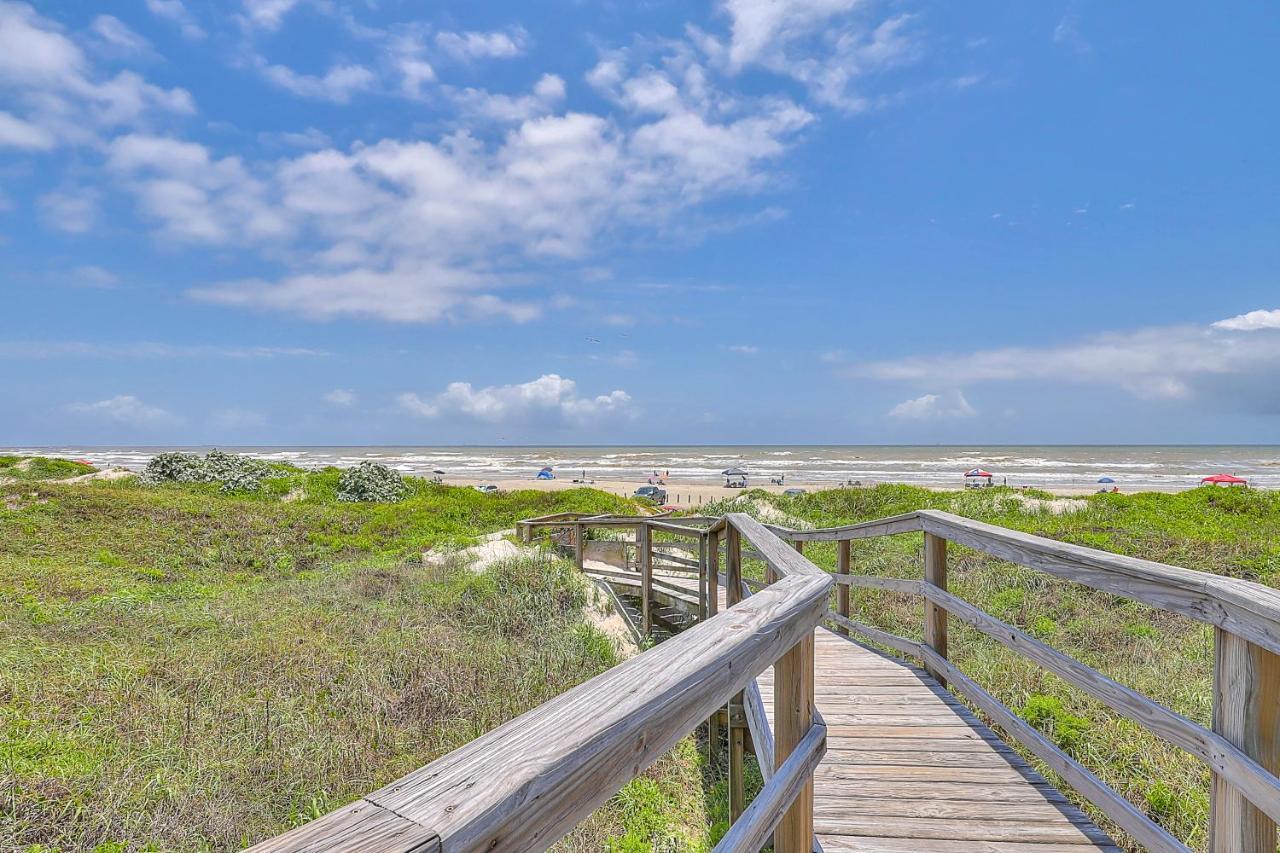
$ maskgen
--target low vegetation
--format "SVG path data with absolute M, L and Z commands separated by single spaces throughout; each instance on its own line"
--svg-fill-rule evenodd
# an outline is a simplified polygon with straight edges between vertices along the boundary
M 885 485 L 874 488 L 829 490 L 792 498 L 753 493 L 750 511 L 776 521 L 782 515 L 815 526 L 836 526 L 930 507 L 1069 542 L 1280 587 L 1280 494 L 1250 490 L 1202 488 L 1178 494 L 1100 494 L 1074 500 L 1004 488 L 941 493 L 907 486 Z M 1088 589 L 951 544 L 949 560 L 952 591 L 1079 660 L 1206 726 L 1211 720 L 1212 631 L 1191 620 Z M 950 656 L 965 671 L 1172 832 L 1194 847 L 1205 847 L 1209 774 L 1202 763 L 1124 720 L 1040 668 L 952 620 Z M 916 534 L 853 542 L 854 572 L 909 578 L 921 577 L 923 538 Z M 904 636 L 922 639 L 922 609 L 917 599 L 869 589 L 851 594 L 858 619 Z M 820 565 L 834 570 L 835 546 L 810 542 L 804 553 Z M 744 505 L 726 501 L 700 508 L 705 512 L 743 511 Z
M 220 478 L 163 478 L 153 485 L 132 480 L 64 485 L 27 477 L 0 490 L 0 849 L 52 851 L 233 850 L 312 819 L 464 743 L 615 663 L 613 645 L 583 621 L 583 582 L 569 564 L 543 553 L 476 572 L 455 559 L 426 565 L 421 553 L 473 541 L 477 534 L 506 528 L 519 518 L 559 511 L 631 511 L 627 501 L 594 490 L 486 494 L 405 478 L 399 504 L 339 502 L 342 473 L 272 466 L 255 490 L 226 493 Z M 700 762 L 690 740 L 629 786 L 562 845 L 565 850 L 698 849 L 706 844 Z
M 39 457 L 0 456 L 0 484 L 16 482 L 58 480 L 94 473 L 99 470 L 87 462 Z

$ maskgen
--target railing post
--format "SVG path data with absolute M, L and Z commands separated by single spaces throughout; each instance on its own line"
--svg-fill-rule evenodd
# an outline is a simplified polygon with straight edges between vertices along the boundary
M 642 607 L 642 636 L 649 638 L 652 626 L 651 615 L 652 580 L 652 565 L 651 528 L 646 524 L 639 524 L 637 528 L 637 554 L 640 566 Z
M 699 594 L 699 600 L 698 615 L 699 621 L 704 621 L 709 618 L 708 597 L 708 569 L 707 546 L 707 535 L 701 535 L 698 540 Z
M 709 617 L 718 614 L 719 564 L 719 556 L 720 538 L 718 532 L 710 532 L 707 536 L 706 560 L 707 568 L 707 604 Z
M 741 551 L 741 537 L 739 531 L 731 526 L 727 526 L 726 531 L 726 600 L 728 605 L 732 606 L 740 602 L 742 598 Z
M 947 587 L 947 539 L 927 532 L 924 535 L 924 581 L 945 591 Z M 946 610 L 930 601 L 926 600 L 924 622 L 924 643 L 944 659 L 948 657 L 948 615 Z M 932 675 L 945 687 L 946 683 L 939 673 L 930 670 Z
M 720 537 L 718 532 L 709 532 L 706 536 L 706 562 L 707 595 L 706 604 L 709 617 L 718 614 L 718 587 L 719 549 Z M 712 767 L 716 767 L 716 758 L 719 747 L 719 713 L 717 709 L 708 720 L 708 762 Z
M 574 526 L 575 536 L 575 560 L 578 570 L 584 569 L 585 545 L 585 536 L 586 530 L 585 525 L 579 523 Z
M 775 725 L 775 771 L 779 768 L 806 735 L 813 723 L 814 696 L 814 637 L 811 631 L 807 636 L 785 653 L 775 664 L 774 693 Z M 774 853 L 811 853 L 813 841 L 813 782 L 811 778 L 785 813 L 774 834 Z
M 730 702 L 727 721 L 729 726 L 730 744 L 729 779 L 729 797 L 730 801 L 729 820 L 730 825 L 736 823 L 746 809 L 745 798 L 745 733 L 743 724 L 742 694 L 738 693 Z
M 1213 729 L 1272 773 L 1280 773 L 1280 656 L 1220 628 L 1215 628 L 1215 649 Z M 1212 778 L 1209 847 L 1210 853 L 1275 853 L 1277 846 L 1277 825 L 1223 778 L 1215 774 Z
M 849 540 L 845 539 L 837 541 L 837 573 L 846 576 L 850 574 L 850 549 L 851 544 Z M 848 584 L 838 584 L 836 592 L 837 598 L 837 613 L 844 618 L 849 618 L 850 598 L 850 592 Z M 849 629 L 839 624 L 836 631 L 844 636 L 849 636 Z

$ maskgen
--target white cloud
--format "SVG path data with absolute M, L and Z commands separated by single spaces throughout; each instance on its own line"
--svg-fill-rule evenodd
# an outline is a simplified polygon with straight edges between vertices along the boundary
M 518 96 L 491 93 L 485 90 L 469 88 L 458 90 L 450 88 L 445 89 L 464 116 L 506 123 L 519 123 L 555 112 L 564 100 L 566 93 L 564 80 L 556 75 L 547 74 L 539 79 L 530 94 Z
M 54 134 L 44 128 L 23 120 L 7 112 L 0 110 L 0 147 L 9 147 L 27 150 L 48 150 L 56 146 L 56 140 Z
M 755 65 L 802 82 L 817 101 L 851 112 L 861 111 L 875 105 L 874 100 L 854 89 L 854 81 L 870 73 L 881 72 L 916 60 L 921 52 L 920 41 L 909 32 L 911 15 L 898 15 L 871 26 L 866 20 L 864 0 L 722 0 L 720 8 L 731 20 L 731 33 L 728 43 L 694 29 L 694 35 L 703 51 L 733 72 Z
M 181 242 L 218 244 L 258 242 L 286 237 L 293 226 L 270 202 L 266 185 L 251 174 L 239 158 L 215 159 L 204 146 L 168 138 L 130 134 L 114 139 L 108 148 L 108 167 L 137 198 L 143 213 L 159 223 L 165 235 Z
M 1271 310 L 1257 310 L 1212 323 L 1214 328 L 1238 331 L 1253 331 L 1275 329 L 1280 329 L 1280 309 Z
M 42 219 L 47 226 L 69 233 L 85 233 L 93 227 L 97 219 L 100 194 L 97 190 L 87 187 L 68 186 L 41 195 L 38 200 L 38 207 Z
M 361 65 L 338 65 L 331 68 L 322 76 L 304 74 L 282 65 L 263 63 L 260 69 L 268 81 L 297 96 L 343 104 L 348 103 L 353 94 L 372 89 L 378 80 L 373 72 Z
M 575 381 L 555 374 L 547 374 L 526 383 L 476 388 L 465 382 L 450 383 L 444 391 L 427 400 L 411 392 L 400 395 L 399 402 L 405 410 L 419 416 L 432 419 L 455 416 L 492 423 L 514 423 L 547 422 L 576 425 L 613 417 L 628 417 L 634 414 L 630 395 L 622 389 L 594 397 L 579 396 Z
M 104 14 L 96 16 L 90 26 L 91 30 L 106 43 L 127 53 L 140 53 L 147 52 L 150 47 L 146 39 L 135 32 L 114 16 Z
M 944 395 L 928 394 L 899 403 L 888 412 L 891 417 L 910 420 L 948 420 L 973 417 L 976 412 L 960 391 L 951 391 Z
M 12 91 L 24 114 L 4 113 L 5 118 L 0 124 L 0 137 L 32 149 L 48 149 L 57 144 L 90 144 L 98 141 L 100 132 L 137 124 L 153 114 L 191 114 L 196 109 L 189 93 L 180 88 L 166 89 L 150 84 L 133 71 L 121 71 L 111 78 L 97 73 L 79 46 L 53 21 L 41 16 L 29 4 L 0 0 L 0 86 Z
M 119 276 L 101 267 L 93 265 L 83 265 L 75 268 L 72 272 L 72 280 L 74 284 L 81 287 L 107 289 L 115 287 L 119 282 Z
M 436 34 L 435 41 L 437 48 L 453 58 L 464 61 L 498 58 L 512 58 L 520 55 L 525 51 L 528 38 L 527 34 L 522 28 L 507 32 L 457 32 L 443 31 Z
M 181 419 L 164 409 L 149 405 L 132 395 L 117 395 L 117 396 L 91 403 L 75 403 L 67 407 L 69 411 L 113 423 L 123 425 L 142 427 L 159 427 L 178 423 Z
M 347 389 L 334 389 L 325 393 L 322 398 L 326 402 L 332 405 L 343 407 L 350 407 L 355 403 L 357 398 L 354 391 Z
M 189 40 L 196 40 L 203 39 L 206 35 L 204 31 L 193 19 L 181 0 L 146 0 L 146 6 L 151 13 L 170 22 L 178 27 L 183 36 Z
M 759 353 L 761 349 L 757 346 L 741 344 L 739 345 L 730 345 L 726 347 L 727 350 L 738 354 L 754 355 Z
M 1207 397 L 1228 398 L 1233 404 L 1268 411 L 1280 405 L 1280 327 L 1267 326 L 1267 317 L 1246 320 L 1248 314 L 1205 327 L 1188 325 L 1152 327 L 1126 332 L 1105 332 L 1077 342 L 1045 347 L 1012 347 L 961 354 L 921 356 L 859 364 L 846 368 L 846 376 L 911 383 L 943 383 L 957 387 L 979 383 L 1021 382 L 1054 382 L 1116 387 L 1143 399 L 1186 400 Z
M 298 4 L 299 0 L 243 0 L 243 7 L 245 11 L 245 19 L 251 26 L 269 31 L 273 31 L 279 28 L 285 16 Z

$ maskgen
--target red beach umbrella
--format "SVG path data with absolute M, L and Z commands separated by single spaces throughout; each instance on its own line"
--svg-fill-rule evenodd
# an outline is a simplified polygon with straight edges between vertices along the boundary
M 1215 475 L 1207 476 L 1201 479 L 1201 484 L 1242 485 L 1247 485 L 1248 481 L 1244 479 L 1228 474 L 1217 474 Z
M 964 474 L 965 478 L 966 477 L 992 478 L 994 475 L 981 468 L 974 468 Z

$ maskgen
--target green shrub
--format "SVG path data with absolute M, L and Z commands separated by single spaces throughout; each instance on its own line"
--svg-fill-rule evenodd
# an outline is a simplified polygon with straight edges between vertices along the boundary
M 1061 700 L 1055 697 L 1039 694 L 1031 695 L 1019 713 L 1021 717 L 1035 727 L 1051 737 L 1059 747 L 1069 752 L 1074 752 L 1080 745 L 1090 726 L 1089 721 L 1066 710 Z
M 357 466 L 342 473 L 339 479 L 337 497 L 340 502 L 397 502 L 405 496 L 407 488 L 403 478 L 399 473 L 382 464 L 370 461 L 364 461 Z
M 247 456 L 228 453 L 215 449 L 204 456 L 179 452 L 170 452 L 159 454 L 150 460 L 141 478 L 142 483 L 153 485 L 165 482 L 190 483 L 218 483 L 222 492 L 255 492 L 259 490 L 264 480 L 273 474 L 271 466 L 264 462 Z

